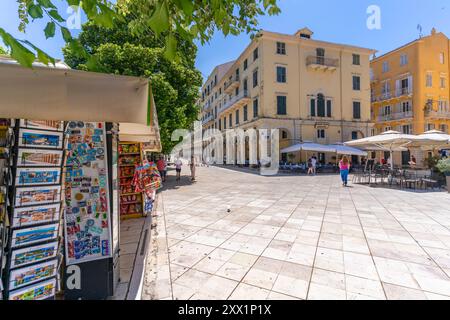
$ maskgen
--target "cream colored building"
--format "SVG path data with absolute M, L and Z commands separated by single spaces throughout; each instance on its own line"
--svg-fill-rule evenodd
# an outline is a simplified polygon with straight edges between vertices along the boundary
M 349 140 L 368 136 L 372 131 L 370 108 L 370 56 L 376 51 L 355 46 L 327 42 L 313 39 L 313 31 L 303 28 L 293 35 L 289 35 L 265 31 L 261 31 L 235 61 L 216 67 L 202 89 L 202 111 L 203 129 L 214 128 L 222 130 L 233 128 L 280 129 L 280 149 L 304 141 L 310 141 L 322 144 L 342 143 Z M 316 154 L 322 163 L 335 162 L 332 154 Z M 284 160 L 299 161 L 300 154 L 279 156 Z M 301 161 L 305 161 L 305 155 L 301 155 Z

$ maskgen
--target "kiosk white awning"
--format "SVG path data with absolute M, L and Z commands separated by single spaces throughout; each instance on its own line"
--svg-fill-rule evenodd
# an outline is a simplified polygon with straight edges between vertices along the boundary
M 150 125 L 152 103 L 148 80 L 135 77 L 113 75 L 75 70 L 58 67 L 45 67 L 38 64 L 33 65 L 33 69 L 24 68 L 16 63 L 3 58 L 0 62 L 0 115 L 5 118 L 44 120 L 71 120 L 113 122 L 119 123 L 123 122 Z

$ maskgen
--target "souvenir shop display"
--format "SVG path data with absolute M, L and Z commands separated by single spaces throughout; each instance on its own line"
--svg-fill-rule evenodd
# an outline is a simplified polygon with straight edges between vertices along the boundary
M 8 123 L 13 137 L 9 152 L 9 171 L 5 173 L 7 182 L 4 188 L 7 193 L 5 199 L 8 203 L 6 216 L 9 224 L 7 232 L 8 239 L 4 248 L 6 261 L 3 279 L 4 298 L 11 300 L 31 300 L 54 299 L 59 262 L 58 256 L 61 209 L 61 192 L 64 139 L 64 123 L 60 121 L 43 121 L 15 120 Z
M 0 299 L 3 299 L 4 288 L 2 275 L 3 271 L 6 267 L 6 260 L 8 235 L 9 220 L 8 213 L 9 200 L 8 189 L 9 191 L 8 185 L 11 180 L 10 159 L 10 151 L 13 141 L 12 131 L 10 128 L 11 120 L 7 119 L 0 119 Z
M 135 173 L 133 180 L 134 191 L 143 193 L 144 199 L 144 213 L 146 214 L 150 213 L 153 209 L 153 205 L 156 195 L 156 191 L 162 187 L 162 180 L 159 172 L 155 163 L 153 162 L 144 161 L 144 165 L 136 168 Z
M 142 152 L 140 143 L 128 142 L 119 143 L 119 161 L 118 159 L 119 167 L 120 193 L 120 215 L 122 219 L 143 217 L 144 212 L 144 205 L 142 192 L 136 191 L 133 185 L 133 181 L 135 174 L 135 168 L 141 165 L 142 161 Z
M 111 257 L 111 233 L 109 200 L 108 171 L 106 148 L 106 131 L 104 123 L 75 121 L 68 124 L 68 137 L 65 184 L 65 208 L 64 212 L 66 263 L 68 265 Z

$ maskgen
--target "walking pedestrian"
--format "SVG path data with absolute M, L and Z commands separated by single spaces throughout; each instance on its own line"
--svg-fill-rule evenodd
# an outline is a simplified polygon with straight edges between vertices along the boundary
M 157 162 L 157 168 L 160 173 L 162 180 L 162 182 L 165 182 L 166 178 L 167 170 L 167 166 L 166 162 L 163 157 L 164 156 L 160 156 L 158 161 Z
M 316 175 L 317 169 L 317 159 L 315 155 L 313 155 L 312 159 L 311 157 L 312 169 L 313 175 Z
M 176 172 L 176 181 L 180 181 L 181 177 L 182 162 L 181 159 L 177 158 L 175 162 Z
M 308 160 L 307 167 L 308 165 L 308 170 L 307 175 L 313 174 L 312 158 L 309 158 Z
M 191 158 L 191 160 L 189 166 L 190 164 L 191 176 L 191 181 L 195 181 L 195 170 L 196 172 L 195 163 L 195 159 L 193 155 Z
M 340 173 L 343 186 L 347 186 L 348 182 L 348 176 L 350 168 L 350 163 L 347 157 L 348 156 L 343 156 L 340 162 L 339 163 Z

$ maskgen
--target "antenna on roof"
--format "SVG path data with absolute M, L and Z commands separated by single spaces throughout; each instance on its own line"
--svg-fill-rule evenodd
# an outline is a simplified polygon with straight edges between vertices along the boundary
M 422 33 L 423 28 L 422 27 L 419 23 L 417 26 L 417 30 L 419 31 L 419 38 L 422 38 L 423 34 Z

